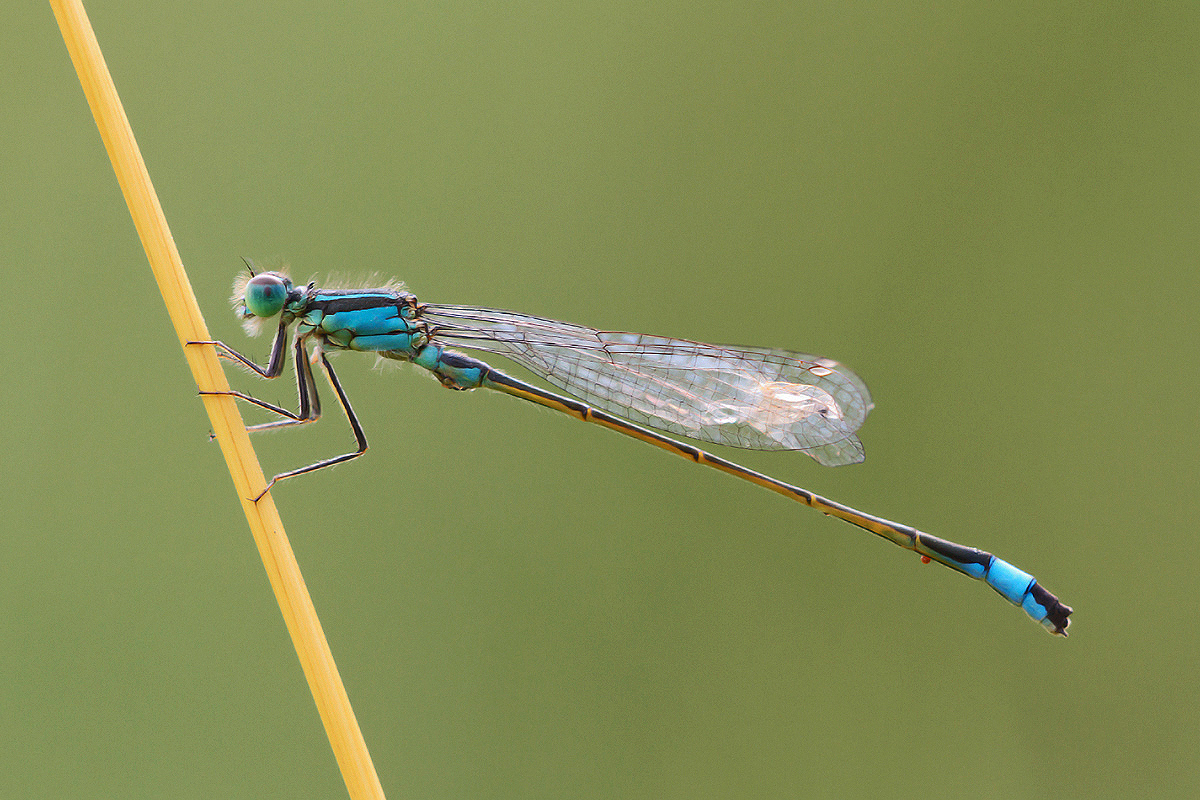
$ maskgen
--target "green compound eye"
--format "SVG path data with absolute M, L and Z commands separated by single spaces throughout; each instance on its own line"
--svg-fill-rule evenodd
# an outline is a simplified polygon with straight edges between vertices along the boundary
M 250 279 L 246 284 L 244 298 L 247 312 L 255 317 L 268 318 L 280 313 L 286 303 L 291 286 L 291 282 L 287 278 L 276 273 L 264 273 Z

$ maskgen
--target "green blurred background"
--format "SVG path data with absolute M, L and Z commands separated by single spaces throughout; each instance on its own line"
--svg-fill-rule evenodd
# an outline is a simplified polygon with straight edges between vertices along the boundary
M 603 327 L 798 349 L 845 360 L 869 382 L 878 406 L 862 431 L 868 462 L 832 471 L 796 454 L 725 454 L 838 500 L 998 554 L 1031 571 L 1077 611 L 1069 640 L 1055 640 L 983 586 L 765 491 L 506 397 L 450 393 L 416 370 L 374 371 L 370 357 L 342 356 L 339 369 L 373 443 L 362 461 L 280 486 L 275 495 L 383 782 L 393 798 L 1043 797 L 1193 797 L 1199 792 L 1196 588 L 1198 213 L 1200 209 L 1200 7 L 1193 3 L 879 5 L 787 3 L 90 3 L 89 11 L 212 332 L 260 358 L 268 341 L 246 341 L 226 302 L 241 255 L 290 263 L 296 278 L 377 274 L 402 278 L 424 300 L 497 306 Z M 7 333 L 3 361 L 0 797 L 339 797 L 345 792 L 230 482 L 48 5 L 5 8 L 0 218 Z M 270 473 L 348 448 L 352 437 L 334 414 L 322 426 L 255 440 Z M 239 387 L 291 404 L 293 388 L 232 375 Z

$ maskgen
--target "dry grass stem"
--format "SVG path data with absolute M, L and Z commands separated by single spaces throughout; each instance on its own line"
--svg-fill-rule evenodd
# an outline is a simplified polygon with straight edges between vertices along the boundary
M 287 626 L 351 798 L 383 798 L 383 792 L 318 619 L 270 494 L 257 503 L 249 501 L 267 485 L 234 399 L 226 396 L 205 396 L 203 400 Z M 132 132 L 82 4 L 76 0 L 51 0 L 52 6 L 149 261 L 181 344 L 210 338 Z M 226 391 L 229 387 L 213 347 L 184 346 L 183 351 L 201 391 Z

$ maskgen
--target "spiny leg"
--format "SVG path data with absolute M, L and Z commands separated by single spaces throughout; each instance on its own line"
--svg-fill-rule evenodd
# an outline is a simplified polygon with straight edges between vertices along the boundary
M 306 336 L 296 336 L 293 343 L 299 411 L 295 413 L 289 410 L 238 391 L 211 392 L 201 391 L 200 395 L 226 395 L 240 399 L 286 418 L 281 420 L 249 426 L 245 429 L 250 432 L 317 421 L 321 414 L 320 400 L 305 344 Z M 280 480 L 314 471 L 353 459 L 363 454 L 369 448 L 364 431 L 327 357 L 318 345 L 316 350 L 331 386 L 334 390 L 352 428 L 358 446 L 354 452 L 322 460 L 300 468 L 277 474 L 252 501 L 257 502 Z M 285 359 L 283 347 L 287 326 L 281 323 L 272 346 L 272 352 L 268 365 L 263 367 L 220 341 L 192 341 L 188 345 L 211 345 L 218 348 L 222 355 L 245 366 L 263 378 L 272 379 L 281 375 Z
M 284 346 L 287 334 L 287 324 L 281 321 L 274 338 L 268 363 L 265 367 L 259 365 L 251 359 L 243 355 L 220 340 L 189 341 L 186 345 L 211 345 L 217 348 L 220 356 L 237 362 L 264 378 L 269 379 L 275 378 L 282 374 L 285 361 L 285 353 Z
M 260 494 L 253 499 L 255 503 L 260 499 L 278 482 L 284 479 L 315 471 L 354 459 L 366 452 L 368 445 L 363 429 L 326 355 L 318 350 L 320 359 L 328 380 L 335 392 L 355 436 L 357 445 L 356 451 L 321 460 L 309 465 L 275 475 Z M 319 411 L 314 385 L 312 388 L 314 401 L 313 405 L 318 415 Z M 282 421 L 268 425 L 285 425 L 288 421 Z M 307 371 L 310 383 L 312 379 L 311 367 Z M 306 358 L 303 363 L 308 364 Z
M 310 423 L 319 419 L 321 412 L 319 397 L 305 347 L 305 337 L 297 336 L 293 343 L 299 411 L 294 412 L 238 391 L 212 392 L 201 391 L 200 395 L 226 395 L 240 399 L 285 418 L 280 420 L 248 426 L 247 431 L 252 432 L 293 425 Z M 281 374 L 285 362 L 282 345 L 286 332 L 285 326 L 281 326 L 272 348 L 272 353 L 268 366 L 262 367 L 222 342 L 193 342 L 188 344 L 211 344 L 219 348 L 222 356 L 240 363 L 264 378 L 273 379 Z
M 304 339 L 298 336 L 293 345 L 299 411 L 295 413 L 240 393 L 233 394 L 264 409 L 276 412 L 286 419 L 247 426 L 247 431 L 252 432 L 308 423 L 317 421 L 321 415 L 321 405 Z

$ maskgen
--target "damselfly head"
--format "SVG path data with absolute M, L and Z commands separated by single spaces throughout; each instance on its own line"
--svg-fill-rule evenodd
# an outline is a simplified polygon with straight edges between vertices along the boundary
M 234 284 L 234 291 L 231 300 L 235 312 L 242 320 L 245 328 L 250 335 L 257 335 L 262 329 L 264 321 L 281 313 L 294 292 L 293 284 L 287 276 L 279 272 L 265 272 L 257 274 L 250 271 L 239 275 Z

